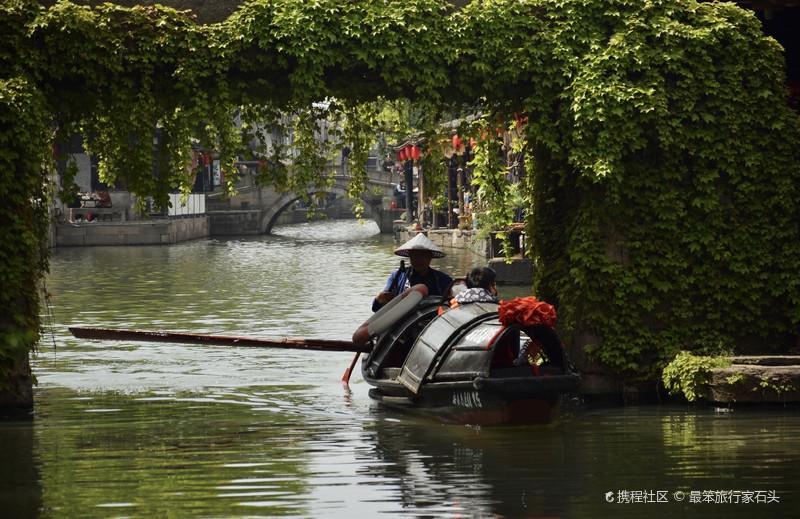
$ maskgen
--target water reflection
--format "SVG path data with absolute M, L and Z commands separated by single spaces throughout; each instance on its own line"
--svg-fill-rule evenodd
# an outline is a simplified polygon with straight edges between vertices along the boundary
M 476 428 L 442 424 L 388 411 L 374 404 L 353 408 L 331 399 L 325 407 L 313 404 L 307 391 L 291 386 L 218 391 L 201 394 L 156 394 L 80 393 L 67 389 L 40 389 L 36 421 L 36 458 L 46 512 L 64 517 L 101 515 L 86 510 L 115 509 L 113 513 L 137 516 L 237 516 L 371 517 L 382 513 L 435 517 L 624 517 L 692 515 L 776 516 L 797 510 L 796 465 L 800 458 L 800 421 L 794 412 L 734 413 L 721 418 L 714 410 L 657 407 L 590 410 L 574 408 L 550 426 Z M 710 508 L 699 503 L 623 504 L 605 502 L 606 491 L 667 490 L 774 490 L 782 502 L 769 508 Z M 725 430 L 747 441 L 727 446 Z M 684 428 L 699 433 L 698 442 L 685 442 Z M 774 440 L 757 442 L 764 432 Z
M 800 457 L 796 450 L 800 421 L 796 413 L 780 411 L 734 413 L 721 418 L 714 410 L 661 407 L 590 410 L 579 408 L 550 426 L 482 428 L 438 426 L 406 419 L 376 421 L 369 430 L 375 439 L 374 456 L 387 463 L 367 470 L 364 475 L 394 477 L 403 506 L 429 516 L 452 514 L 476 517 L 612 517 L 725 516 L 775 516 L 800 511 L 792 466 Z M 775 491 L 781 504 L 759 504 L 760 509 L 688 502 L 692 492 L 739 490 Z M 664 503 L 608 503 L 605 496 L 610 491 L 615 498 L 625 491 L 666 491 L 669 500 Z M 704 432 L 698 443 L 681 444 L 683 426 Z M 775 441 L 760 443 L 760 435 L 768 430 Z M 687 500 L 678 503 L 673 497 L 676 491 L 684 491 Z M 739 441 L 729 445 L 731 432 Z
M 265 405 L 256 394 L 247 397 L 229 392 L 161 398 L 157 396 L 128 397 L 109 393 L 84 396 L 65 390 L 45 390 L 39 396 L 44 400 L 37 415 L 45 504 L 49 511 L 63 517 L 83 517 L 93 508 L 131 508 L 136 516 L 162 516 L 169 510 L 184 515 L 226 516 L 231 508 L 242 502 L 242 495 L 232 491 L 231 486 L 248 484 L 271 494 L 273 502 L 268 505 L 262 500 L 263 514 L 306 514 L 305 502 L 297 497 L 303 495 L 307 471 L 301 431 L 303 422 L 290 414 L 272 412 L 267 423 L 253 422 L 251 405 Z M 260 472 L 281 474 L 267 482 L 251 476 Z M 274 431 L 280 431 L 280 442 L 264 442 Z
M 42 487 L 40 483 L 40 476 L 39 467 L 34 458 L 34 430 L 30 417 L 12 417 L 0 416 L 0 510 L 4 516 L 17 518 L 36 517 L 42 506 Z
M 201 241 L 165 247 L 63 249 L 55 253 L 48 288 L 53 294 L 54 348 L 44 341 L 33 366 L 39 381 L 33 423 L 0 423 L 0 443 L 4 447 L 1 467 L 3 511 L 21 511 L 13 517 L 31 516 L 40 505 L 44 516 L 227 517 L 251 516 L 368 517 L 379 515 L 498 517 L 624 517 L 693 515 L 789 515 L 797 510 L 796 467 L 800 459 L 800 418 L 795 411 L 718 413 L 711 410 L 655 407 L 588 410 L 568 407 L 561 419 L 549 426 L 479 428 L 445 425 L 387 411 L 367 397 L 368 386 L 357 373 L 346 392 L 338 382 L 352 355 L 143 343 L 81 341 L 71 337 L 65 327 L 74 324 L 189 330 L 234 334 L 347 338 L 369 312 L 370 301 L 396 263 L 393 242 L 352 221 L 280 228 L 277 236 Z M 781 507 L 700 508 L 689 503 L 611 505 L 604 498 L 607 491 L 734 489 L 776 489 Z M 482 260 L 466 252 L 450 252 L 437 266 L 451 272 L 464 272 Z

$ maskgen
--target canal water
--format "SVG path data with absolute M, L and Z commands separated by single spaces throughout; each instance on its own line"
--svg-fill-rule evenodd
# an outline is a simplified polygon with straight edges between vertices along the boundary
M 388 411 L 368 398 L 368 386 L 357 372 L 346 390 L 339 381 L 353 354 L 76 340 L 68 334 L 67 325 L 149 328 L 269 337 L 347 338 L 369 314 L 370 301 L 398 262 L 391 237 L 378 235 L 375 225 L 340 221 L 280 227 L 272 236 L 197 241 L 166 247 L 77 248 L 56 250 L 46 286 L 53 296 L 44 317 L 47 327 L 32 366 L 38 380 L 35 411 L 30 419 L 0 420 L 0 517 L 371 517 L 393 515 L 420 517 L 640 517 L 644 516 L 791 517 L 800 513 L 800 414 L 793 408 L 731 410 L 685 406 L 593 407 L 569 400 L 556 421 L 548 426 L 481 427 L 449 425 Z M 461 274 L 483 260 L 465 251 L 450 251 L 434 265 Z M 505 296 L 523 295 L 528 287 L 500 287 Z

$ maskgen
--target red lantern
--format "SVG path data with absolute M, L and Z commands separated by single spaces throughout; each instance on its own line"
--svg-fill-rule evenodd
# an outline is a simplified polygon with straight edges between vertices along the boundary
M 406 148 L 404 147 L 400 149 L 399 156 L 400 161 L 404 161 L 407 159 L 406 152 Z
M 457 149 L 461 147 L 462 142 L 460 137 L 456 134 L 455 133 L 452 137 L 452 144 L 454 149 Z
M 210 164 L 211 160 L 210 154 L 204 153 L 202 155 L 203 164 L 206 166 L 207 166 Z
M 410 150 L 412 160 L 418 160 L 420 157 L 420 149 L 417 145 L 413 145 Z

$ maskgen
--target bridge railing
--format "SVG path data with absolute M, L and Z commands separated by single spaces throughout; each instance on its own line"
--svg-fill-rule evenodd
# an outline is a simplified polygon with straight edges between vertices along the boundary
M 367 175 L 370 182 L 376 184 L 382 184 L 386 185 L 399 182 L 399 177 L 390 170 L 386 171 L 377 164 L 377 160 L 367 163 Z M 332 167 L 328 169 L 333 172 L 335 177 L 345 179 L 350 177 L 351 175 L 349 168 Z M 370 159 L 376 159 L 374 157 Z
M 171 217 L 184 216 L 199 214 L 205 214 L 206 210 L 205 204 L 206 200 L 206 195 L 201 193 L 195 194 L 190 194 L 184 205 L 181 200 L 181 194 L 173 193 L 169 195 L 170 199 L 170 207 L 167 214 Z

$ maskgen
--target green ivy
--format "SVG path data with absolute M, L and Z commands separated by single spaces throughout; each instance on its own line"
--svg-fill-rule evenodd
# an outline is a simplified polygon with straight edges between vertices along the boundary
M 730 366 L 730 360 L 723 357 L 697 356 L 683 350 L 664 368 L 662 378 L 665 388 L 672 394 L 682 394 L 691 402 L 704 395 L 708 388 L 711 372 L 715 368 Z
M 53 163 L 49 146 L 51 137 L 43 97 L 37 89 L 22 77 L 0 80 L 0 128 L 10 129 L 0 133 L 0 201 L 0 242 L 3 246 L 0 250 L 0 306 L 3 310 L 0 320 L 0 364 L 15 359 L 33 347 L 39 336 L 40 284 L 43 274 L 47 271 L 48 253 L 47 239 L 49 198 L 46 189 Z

